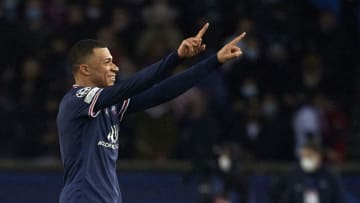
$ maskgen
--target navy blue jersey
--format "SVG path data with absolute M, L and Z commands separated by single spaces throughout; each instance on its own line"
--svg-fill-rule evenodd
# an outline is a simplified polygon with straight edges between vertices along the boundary
M 121 196 L 116 171 L 116 161 L 118 157 L 119 135 L 121 131 L 120 123 L 126 111 L 134 112 L 157 105 L 175 97 L 188 89 L 198 81 L 216 68 L 219 64 L 215 55 L 209 58 L 192 67 L 188 70 L 182 73 L 164 80 L 163 80 L 176 65 L 178 61 L 178 57 L 176 53 L 172 53 L 157 63 L 139 72 L 129 79 L 113 86 L 105 88 L 91 87 L 82 87 L 76 86 L 67 93 L 63 98 L 60 104 L 57 120 L 60 142 L 61 155 L 64 167 L 64 187 L 59 198 L 61 203 L 81 202 L 92 203 L 121 203 Z

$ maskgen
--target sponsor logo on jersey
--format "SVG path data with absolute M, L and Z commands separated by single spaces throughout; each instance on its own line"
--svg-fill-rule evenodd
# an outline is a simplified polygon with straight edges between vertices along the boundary
M 97 143 L 98 146 L 102 146 L 108 148 L 114 149 L 118 149 L 119 146 L 118 141 L 119 130 L 118 125 L 115 125 L 111 126 L 111 129 L 107 136 L 107 142 L 102 140 Z
M 81 98 L 87 95 L 91 89 L 91 87 L 87 87 L 79 89 L 76 93 L 76 96 L 79 98 Z
M 96 94 L 100 89 L 100 88 L 95 87 L 93 88 L 89 91 L 88 92 L 85 98 L 84 97 L 84 102 L 88 103 L 89 104 L 90 104 Z

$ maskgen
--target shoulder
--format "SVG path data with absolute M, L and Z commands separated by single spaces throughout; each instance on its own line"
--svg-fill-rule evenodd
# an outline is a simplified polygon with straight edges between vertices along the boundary
M 102 88 L 96 87 L 78 87 L 80 88 L 75 88 L 69 91 L 64 97 L 65 101 L 78 101 L 90 104 L 92 100 L 96 97 L 96 95 L 102 91 Z
M 78 87 L 70 90 L 65 94 L 60 103 L 60 108 L 63 107 L 67 107 L 72 106 L 70 107 L 78 106 L 89 105 L 95 97 L 97 97 L 99 93 L 100 93 L 102 89 L 97 87 Z

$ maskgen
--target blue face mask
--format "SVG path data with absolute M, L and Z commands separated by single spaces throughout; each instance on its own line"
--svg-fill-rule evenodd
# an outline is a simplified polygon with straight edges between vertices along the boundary
M 26 9 L 26 18 L 30 21 L 34 21 L 39 20 L 42 16 L 42 12 L 40 8 L 36 7 L 30 7 Z
M 251 84 L 246 84 L 242 87 L 241 92 L 242 96 L 247 97 L 245 98 L 249 98 L 254 97 L 258 95 L 258 90 L 256 86 L 257 85 Z

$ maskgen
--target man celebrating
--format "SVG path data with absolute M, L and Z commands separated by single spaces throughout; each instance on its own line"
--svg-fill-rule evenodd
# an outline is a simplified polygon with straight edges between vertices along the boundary
M 156 63 L 151 65 L 123 82 L 115 83 L 118 68 L 112 61 L 112 57 L 107 47 L 96 40 L 82 40 L 78 42 L 71 48 L 69 57 L 75 81 L 75 85 L 63 98 L 60 104 L 57 120 L 62 160 L 64 167 L 64 187 L 60 196 L 60 203 L 101 203 L 121 203 L 121 196 L 116 171 L 116 161 L 118 157 L 118 139 L 120 128 L 120 122 L 123 118 L 125 113 L 131 113 L 158 105 L 171 99 L 183 93 L 209 74 L 217 69 L 223 62 L 239 57 L 242 53 L 240 48 L 235 45 L 244 37 L 245 33 L 240 35 L 220 49 L 217 53 L 202 61 L 183 72 L 171 77 L 166 78 L 176 66 L 181 59 L 195 56 L 205 50 L 205 44 L 202 44 L 202 38 L 208 28 L 208 22 L 198 33 L 195 37 L 191 37 L 183 40 L 176 52 L 171 53 Z

